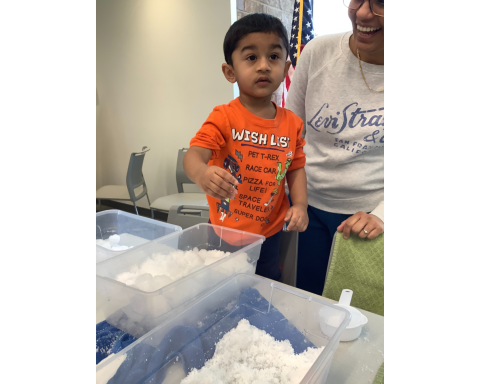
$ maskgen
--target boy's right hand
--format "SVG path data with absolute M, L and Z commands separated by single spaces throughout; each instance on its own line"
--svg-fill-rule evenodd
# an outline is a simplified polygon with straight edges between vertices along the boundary
M 222 199 L 228 198 L 233 200 L 238 192 L 237 190 L 232 184 L 236 186 L 239 182 L 228 171 L 216 166 L 206 166 L 204 172 L 197 179 L 197 185 L 207 194 L 215 198 Z

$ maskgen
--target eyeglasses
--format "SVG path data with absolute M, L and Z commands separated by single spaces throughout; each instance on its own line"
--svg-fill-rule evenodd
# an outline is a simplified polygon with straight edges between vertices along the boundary
M 369 2 L 370 8 L 373 14 L 378 15 L 376 16 L 384 17 L 384 0 L 366 0 Z M 354 10 L 358 10 L 363 4 L 365 0 L 343 0 L 344 5 L 348 8 Z

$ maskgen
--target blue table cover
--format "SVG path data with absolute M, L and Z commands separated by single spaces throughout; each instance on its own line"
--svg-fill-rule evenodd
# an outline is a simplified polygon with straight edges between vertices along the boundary
M 96 365 L 111 354 L 117 353 L 132 343 L 137 339 L 131 335 L 120 330 L 104 321 L 96 325 Z

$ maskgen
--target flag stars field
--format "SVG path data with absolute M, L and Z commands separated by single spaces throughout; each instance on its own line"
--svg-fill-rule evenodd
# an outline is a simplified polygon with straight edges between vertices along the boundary
M 283 85 L 282 106 L 284 107 L 292 77 L 294 73 L 297 62 L 305 45 L 316 36 L 313 30 L 312 19 L 312 5 L 310 0 L 296 0 L 296 6 L 293 12 L 290 45 L 288 55 L 288 59 L 292 62 L 284 82 Z M 303 12 L 299 12 L 301 8 Z

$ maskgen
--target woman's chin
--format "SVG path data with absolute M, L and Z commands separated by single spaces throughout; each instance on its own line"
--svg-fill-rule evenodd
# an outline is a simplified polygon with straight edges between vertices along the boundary
M 364 53 L 371 54 L 375 54 L 375 52 L 383 50 L 383 42 L 378 40 L 382 39 L 380 35 L 373 34 L 370 36 L 366 36 L 360 32 L 355 34 L 356 45 L 355 43 L 355 47 L 359 50 L 360 54 Z M 379 49 L 380 46 L 382 49 Z M 376 32 L 379 33 L 380 31 Z

